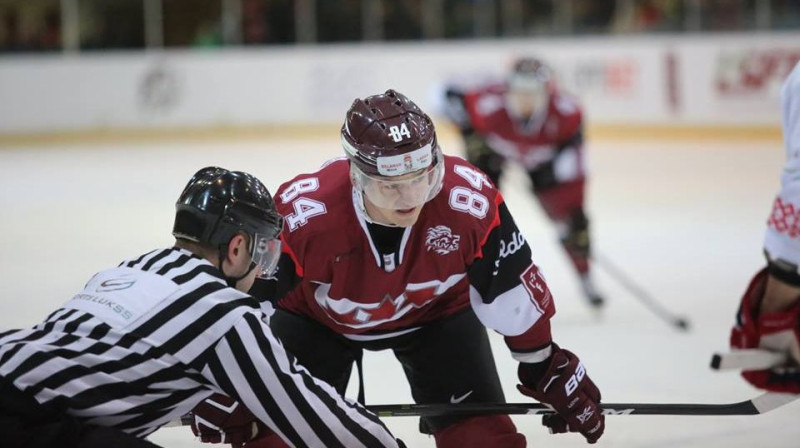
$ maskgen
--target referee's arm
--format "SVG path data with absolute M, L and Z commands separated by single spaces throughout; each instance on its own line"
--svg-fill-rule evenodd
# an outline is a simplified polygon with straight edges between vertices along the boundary
M 328 384 L 313 377 L 289 355 L 257 313 L 248 313 L 217 343 L 203 374 L 228 395 L 237 399 L 258 418 L 294 446 L 327 447 L 398 447 L 394 437 L 377 417 L 358 404 L 344 399 Z

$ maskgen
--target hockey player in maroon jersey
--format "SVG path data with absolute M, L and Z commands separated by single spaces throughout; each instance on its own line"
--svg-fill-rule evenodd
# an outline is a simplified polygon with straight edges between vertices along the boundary
M 590 248 L 589 223 L 584 207 L 584 195 L 586 175 L 583 154 L 582 111 L 575 99 L 557 89 L 550 69 L 538 59 L 524 58 L 516 62 L 509 78 L 504 82 L 483 82 L 476 84 L 453 83 L 445 88 L 445 113 L 460 130 L 468 160 L 487 174 L 494 184 L 498 185 L 506 162 L 515 162 L 527 171 L 535 195 L 546 214 L 557 226 L 561 242 L 578 274 L 586 298 L 593 307 L 600 308 L 604 302 L 593 283 L 590 273 Z
M 551 339 L 550 320 L 555 311 L 552 295 L 501 195 L 484 173 L 460 158 L 442 155 L 431 119 L 402 94 L 392 90 L 355 101 L 347 113 L 340 137 L 347 157 L 332 160 L 315 173 L 300 175 L 282 185 L 276 194 L 279 210 L 287 222 L 282 235 L 283 249 L 276 280 L 253 293 L 269 299 L 264 307 L 275 308 L 269 326 L 309 372 L 344 393 L 354 364 L 359 364 L 363 350 L 392 350 L 403 367 L 416 403 L 505 402 L 485 327 L 503 334 L 512 356 L 518 361 L 519 391 L 552 407 L 558 412 L 542 421 L 555 433 L 578 432 L 593 444 L 604 432 L 604 416 L 599 412 L 600 393 L 576 355 L 556 345 Z M 433 435 L 439 448 L 525 447 L 527 443 L 507 415 L 465 416 L 422 417 L 419 430 Z M 202 440 L 219 440 L 221 433 L 236 431 L 223 422 L 212 430 L 198 432 Z M 261 448 L 282 446 L 275 437 L 252 441 L 247 445 Z

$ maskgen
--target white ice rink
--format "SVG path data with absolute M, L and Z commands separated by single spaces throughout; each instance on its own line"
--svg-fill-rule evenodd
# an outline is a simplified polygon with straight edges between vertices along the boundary
M 662 143 L 595 141 L 589 147 L 592 174 L 588 201 L 596 250 L 613 262 L 670 309 L 688 316 L 693 326 L 688 334 L 679 333 L 660 321 L 600 269 L 596 269 L 598 282 L 609 301 L 603 316 L 594 317 L 583 303 L 573 274 L 556 243 L 554 228 L 544 220 L 528 192 L 525 178 L 514 171 L 502 184 L 509 204 L 553 290 L 558 311 L 553 324 L 555 340 L 580 355 L 607 402 L 735 403 L 758 394 L 734 373 L 714 373 L 707 367 L 712 352 L 726 348 L 729 329 L 742 291 L 762 261 L 761 247 L 764 228 L 784 157 L 780 142 L 684 141 Z M 179 142 L 0 148 L 0 329 L 32 326 L 72 296 L 94 272 L 155 248 L 170 245 L 173 203 L 192 172 L 208 164 L 248 171 L 260 177 L 271 190 L 297 172 L 314 170 L 327 158 L 341 154 L 335 135 L 331 139 Z M 800 404 L 796 403 L 763 416 L 716 417 L 608 416 L 606 432 L 596 447 L 686 448 L 690 447 L 793 448 L 800 446 Z M 399 366 L 391 353 L 368 353 L 364 359 L 368 403 L 410 403 L 410 394 Z M 586 447 L 580 435 L 549 436 L 536 416 L 514 419 L 532 447 Z M 493 335 L 495 354 L 508 401 L 527 401 L 515 388 L 515 366 L 500 338 Z M 416 418 L 387 418 L 388 425 L 411 447 L 433 447 L 433 439 L 418 434 Z M 162 446 L 179 448 L 201 446 L 186 427 L 159 430 L 151 439 Z M 445 152 L 456 153 L 457 141 L 443 139 Z

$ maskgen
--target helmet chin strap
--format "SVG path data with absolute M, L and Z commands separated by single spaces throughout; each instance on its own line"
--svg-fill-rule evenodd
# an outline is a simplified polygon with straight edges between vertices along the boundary
M 228 286 L 232 288 L 236 288 L 236 284 L 241 280 L 248 276 L 256 267 L 256 263 L 253 261 L 251 261 L 248 269 L 243 275 L 237 277 L 229 276 L 224 272 L 223 263 L 225 259 L 225 248 L 220 247 L 219 251 L 219 255 L 220 263 L 219 269 L 223 276 Z

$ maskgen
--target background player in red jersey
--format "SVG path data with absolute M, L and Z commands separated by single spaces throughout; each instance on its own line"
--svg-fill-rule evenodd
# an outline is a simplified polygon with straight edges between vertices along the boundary
M 552 406 L 558 413 L 543 420 L 554 432 L 579 432 L 593 444 L 604 432 L 604 416 L 599 412 L 600 393 L 576 355 L 552 342 L 549 320 L 555 311 L 553 298 L 539 269 L 531 260 L 531 249 L 517 227 L 501 195 L 484 173 L 460 158 L 442 155 L 431 119 L 404 95 L 392 90 L 355 101 L 347 113 L 340 137 L 347 157 L 332 160 L 315 173 L 299 175 L 281 186 L 276 195 L 279 212 L 284 216 L 283 251 L 276 279 L 253 293 L 271 300 L 264 307 L 276 307 L 269 325 L 285 345 L 312 374 L 344 393 L 354 364 L 359 362 L 363 351 L 391 349 L 403 367 L 416 403 L 505 402 L 485 327 L 503 334 L 513 357 L 519 361 L 520 392 Z M 507 415 L 483 416 L 442 416 L 421 419 L 420 430 L 433 435 L 439 448 L 499 447 L 520 448 L 527 444 Z M 258 440 L 247 446 L 269 447 L 284 446 L 275 438 Z M 195 428 L 203 440 L 219 440 L 220 432 Z M 206 420 L 225 420 L 205 407 L 195 410 Z M 230 433 L 237 430 L 224 422 L 212 425 Z
M 739 349 L 758 348 L 787 353 L 789 368 L 783 366 L 777 369 L 742 371 L 744 378 L 755 386 L 770 391 L 800 393 L 800 373 L 797 366 L 800 361 L 800 178 L 800 85 L 800 63 L 798 63 L 785 82 L 781 91 L 783 125 L 786 159 L 781 181 L 781 188 L 773 204 L 773 208 L 766 230 L 764 248 L 768 264 L 752 279 L 742 299 L 730 340 L 731 346 Z
M 526 170 L 532 185 L 533 192 L 547 215 L 557 226 L 561 242 L 578 274 L 586 298 L 593 307 L 600 307 L 605 303 L 596 288 L 590 274 L 590 246 L 589 223 L 584 206 L 584 196 L 586 175 L 583 157 L 583 124 L 581 108 L 573 98 L 557 90 L 550 68 L 536 58 L 525 58 L 517 61 L 506 82 L 483 82 L 477 85 L 453 84 L 445 87 L 445 114 L 459 127 L 465 146 L 467 160 L 485 172 L 497 186 L 507 161 L 516 162 Z

